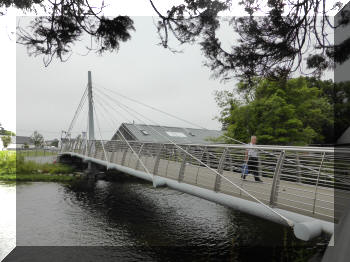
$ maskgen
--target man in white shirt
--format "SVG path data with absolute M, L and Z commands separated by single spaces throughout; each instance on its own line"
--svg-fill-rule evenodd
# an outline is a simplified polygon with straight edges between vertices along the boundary
M 253 174 L 256 182 L 264 182 L 260 179 L 259 175 L 258 162 L 258 151 L 255 146 L 256 144 L 257 139 L 256 136 L 251 136 L 251 141 L 248 145 L 248 149 L 246 151 L 245 156 L 245 160 L 247 163 L 248 168 L 248 172 L 254 173 Z M 243 174 L 242 178 L 245 179 L 246 175 L 247 174 Z

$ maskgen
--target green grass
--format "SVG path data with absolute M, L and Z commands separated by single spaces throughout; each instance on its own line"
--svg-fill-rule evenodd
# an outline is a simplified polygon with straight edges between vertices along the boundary
M 16 172 L 16 152 L 10 151 L 0 151 L 0 175 L 5 174 L 15 174 Z
M 65 175 L 61 175 L 43 174 L 12 174 L 10 175 L 0 175 L 0 181 L 6 181 L 27 182 L 31 182 L 29 181 L 36 182 L 71 182 L 76 180 L 79 179 L 78 177 Z
M 70 176 L 74 171 L 72 167 L 65 165 L 57 163 L 48 163 L 42 164 L 31 161 L 25 161 L 23 154 L 17 154 L 13 151 L 0 151 L 0 181 L 35 181 L 58 182 L 69 182 L 78 179 L 78 177 Z
M 17 161 L 16 172 L 19 174 L 27 174 L 29 173 L 34 174 L 39 173 L 58 174 L 68 174 L 73 172 L 74 171 L 72 167 L 65 165 L 57 163 L 49 163 L 41 164 L 31 161 L 25 161 L 19 157 L 18 156 Z

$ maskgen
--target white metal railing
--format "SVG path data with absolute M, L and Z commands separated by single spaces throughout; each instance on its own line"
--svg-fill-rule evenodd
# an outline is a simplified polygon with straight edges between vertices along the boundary
M 249 199 L 245 193 L 231 185 L 220 176 L 204 166 L 203 163 L 238 185 L 268 205 L 331 221 L 338 218 L 337 210 L 341 210 L 342 201 L 334 201 L 335 196 L 334 189 L 337 189 L 337 198 L 346 200 L 350 199 L 350 154 L 348 149 L 336 149 L 328 147 L 256 146 L 259 152 L 258 171 L 265 183 L 254 183 L 250 176 L 245 182 L 241 178 L 241 172 L 245 157 L 247 145 L 221 145 L 180 144 L 176 146 L 171 144 L 147 143 L 128 141 L 129 145 L 123 141 L 116 140 L 110 141 L 102 141 L 98 140 L 88 141 L 72 139 L 63 144 L 62 152 L 73 152 L 140 170 L 145 171 L 145 167 L 153 174 L 173 179 L 224 193 Z M 335 204 L 341 206 L 335 210 Z M 177 146 L 186 150 L 187 154 Z M 103 147 L 107 151 L 104 155 Z M 141 160 L 145 166 L 140 164 Z

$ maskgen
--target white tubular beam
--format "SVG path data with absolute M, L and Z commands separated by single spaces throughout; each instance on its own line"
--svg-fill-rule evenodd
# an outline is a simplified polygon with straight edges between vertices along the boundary
M 127 167 L 101 160 L 85 156 L 77 153 L 65 152 L 60 155 L 68 155 L 78 157 L 85 161 L 90 161 L 100 165 L 105 166 L 109 169 L 114 169 L 127 174 L 152 182 L 154 187 L 167 186 L 173 189 L 199 197 L 225 206 L 233 209 L 277 223 L 286 226 L 290 226 L 281 217 L 271 212 L 259 203 L 239 198 L 196 186 L 184 183 L 179 183 L 178 181 L 171 179 L 154 175 L 154 179 L 144 172 Z M 272 208 L 277 212 L 281 214 L 295 223 L 294 230 L 295 236 L 300 239 L 306 241 L 310 240 L 324 233 L 331 235 L 334 233 L 334 224 L 330 222 L 325 221 L 302 215 L 292 212 L 276 208 Z

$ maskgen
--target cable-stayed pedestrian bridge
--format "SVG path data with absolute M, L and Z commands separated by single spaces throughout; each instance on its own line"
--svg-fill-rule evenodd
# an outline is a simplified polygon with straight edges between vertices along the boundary
M 219 204 L 293 228 L 296 236 L 301 239 L 308 240 L 325 233 L 332 235 L 334 231 L 334 223 L 337 223 L 350 199 L 350 153 L 348 149 L 335 149 L 331 147 L 269 146 L 257 145 L 253 146 L 258 153 L 257 163 L 253 163 L 264 182 L 255 182 L 252 175 L 242 180 L 242 167 L 246 162 L 246 151 L 253 148 L 231 137 L 224 137 L 235 144 L 180 143 L 158 131 L 160 126 L 153 117 L 149 117 L 120 101 L 125 99 L 189 124 L 200 127 L 190 122 L 134 99 L 126 97 L 113 90 L 96 88 L 92 89 L 91 75 L 89 71 L 89 82 L 64 138 L 61 139 L 60 159 L 75 158 L 87 162 L 91 172 L 95 165 L 103 166 L 107 169 L 113 169 L 149 181 L 156 187 L 165 186 L 209 200 Z M 103 140 L 100 124 L 111 121 L 113 130 L 116 126 L 115 118 L 123 118 L 130 123 L 135 119 L 163 138 L 166 142 L 150 141 L 146 142 L 127 140 L 127 134 L 119 133 L 116 140 Z M 88 102 L 88 111 L 84 135 L 72 138 L 72 131 L 87 100 Z M 95 123 L 99 134 L 100 139 L 95 139 Z M 102 122 L 100 116 L 105 117 Z
M 255 182 L 253 178 L 248 176 L 246 180 L 241 179 L 242 166 L 245 161 L 244 156 L 248 146 L 244 145 L 220 145 L 170 144 L 146 143 L 116 140 L 108 141 L 98 140 L 88 141 L 72 139 L 63 145 L 61 155 L 67 155 L 80 158 L 86 161 L 105 166 L 108 169 L 114 169 L 152 182 L 154 186 L 166 186 L 228 206 L 241 211 L 293 227 L 297 237 L 307 240 L 324 232 L 332 234 L 335 220 L 341 216 L 341 211 L 347 207 L 343 205 L 350 197 L 348 172 L 349 167 L 345 165 L 346 152 L 342 154 L 335 154 L 333 148 L 299 147 L 256 146 L 259 150 L 259 171 L 263 179 L 263 183 Z M 335 161 L 344 161 L 344 165 L 336 166 L 338 172 L 335 176 Z M 339 206 L 335 206 L 335 196 L 340 200 L 336 202 Z

